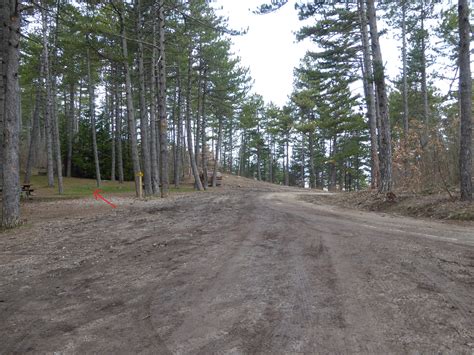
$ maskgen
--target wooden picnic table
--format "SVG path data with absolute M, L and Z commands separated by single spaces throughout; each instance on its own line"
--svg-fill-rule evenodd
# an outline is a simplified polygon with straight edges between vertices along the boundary
M 29 184 L 22 184 L 21 186 L 20 193 L 21 195 L 25 194 L 26 198 L 30 199 L 31 195 L 32 191 L 33 193 L 34 191 L 35 190 L 30 187 L 33 185 Z M 1 185 L 0 187 L 0 193 L 4 192 L 3 191 L 3 187 Z

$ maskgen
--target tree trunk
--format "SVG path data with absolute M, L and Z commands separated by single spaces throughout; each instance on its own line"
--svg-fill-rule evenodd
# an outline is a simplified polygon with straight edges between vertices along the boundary
M 367 12 L 366 12 L 364 0 L 359 0 L 359 15 L 361 26 L 362 52 L 363 52 L 363 63 L 362 67 L 364 71 L 363 76 L 364 89 L 367 108 L 367 116 L 369 125 L 369 129 L 371 146 L 371 188 L 374 189 L 379 186 L 380 172 L 377 135 L 377 114 L 375 100 L 373 81 L 372 61 L 371 56 L 367 26 Z
M 54 187 L 54 177 L 53 154 L 52 125 L 52 110 L 51 75 L 49 59 L 49 44 L 46 11 L 43 7 L 41 10 L 42 17 L 43 43 L 43 59 L 45 75 L 45 81 L 46 97 L 44 118 L 45 124 L 46 145 L 47 155 L 47 167 L 48 187 Z
M 305 154 L 304 150 L 305 140 L 305 136 L 303 132 L 302 137 L 301 156 L 301 171 L 300 169 L 301 178 L 300 187 L 304 188 L 305 186 Z
M 215 187 L 217 186 L 217 174 L 219 167 L 220 157 L 220 153 L 222 142 L 222 132 L 223 120 L 221 116 L 219 116 L 218 131 L 218 137 L 215 154 L 215 162 L 213 171 L 212 186 Z
M 141 9 L 141 0 L 136 1 L 138 13 L 137 28 L 137 32 L 139 36 L 138 47 L 138 61 L 139 83 L 140 123 L 141 149 L 144 173 L 145 196 L 150 196 L 153 194 L 152 181 L 152 172 L 149 143 L 148 138 L 148 118 L 146 101 L 145 96 L 146 95 L 145 88 L 145 77 L 143 57 L 144 57 L 144 53 L 142 41 L 144 36 L 143 35 L 142 30 L 144 26 L 144 21 Z
M 111 145 L 111 157 L 110 180 L 115 183 L 116 180 L 116 153 L 115 130 L 116 132 L 115 123 L 115 119 L 116 115 L 114 111 L 116 107 L 114 101 L 115 96 L 114 95 L 112 86 L 111 85 L 110 90 L 106 95 L 106 98 L 108 98 L 106 106 L 108 113 L 108 119 L 110 123 Z M 106 86 L 107 89 L 107 83 Z
M 5 92 L 1 92 L 1 96 L 5 95 L 4 100 L 3 115 L 4 119 L 3 134 L 3 170 L 2 205 L 2 226 L 5 228 L 11 228 L 16 226 L 20 223 L 19 178 L 20 165 L 19 158 L 19 151 L 20 109 L 20 95 L 18 82 L 20 51 L 19 52 L 20 30 L 20 1 L 9 1 L 4 4 L 4 35 L 6 40 L 3 44 L 3 51 L 2 56 L 5 63 L 3 79 Z
M 136 196 L 140 198 L 140 180 L 138 175 L 140 172 L 140 160 L 138 150 L 136 125 L 131 83 L 130 70 L 128 60 L 128 51 L 126 35 L 123 17 L 120 13 L 120 21 L 122 41 L 122 45 L 123 63 L 125 71 L 125 83 L 126 91 L 127 111 L 130 140 L 132 157 L 132 161 L 135 185 Z
M 7 35 L 8 35 L 6 26 L 0 25 L 0 187 L 4 186 L 3 185 L 3 157 L 4 153 L 3 146 L 3 134 L 4 120 L 5 94 L 5 90 L 6 80 L 5 75 L 7 55 L 8 44 L 7 39 Z M 0 1 L 0 23 L 5 25 L 8 14 L 7 4 L 3 1 Z
M 233 125 L 232 121 L 230 122 L 229 123 L 229 147 L 228 168 L 228 172 L 231 174 L 233 174 L 233 131 Z
M 168 156 L 168 138 L 167 136 L 168 126 L 166 110 L 166 69 L 165 36 L 164 0 L 159 0 L 158 21 L 159 60 L 158 66 L 159 88 L 158 109 L 160 125 L 160 153 L 161 175 L 160 173 L 161 181 L 161 197 L 164 198 L 168 197 L 169 191 Z
M 56 94 L 56 79 L 54 76 L 52 79 L 52 119 L 53 137 L 55 157 L 57 173 L 58 183 L 58 190 L 59 194 L 63 194 L 63 172 L 60 140 L 59 133 L 59 124 L 57 115 Z
M 177 78 L 176 77 L 177 83 L 177 110 L 176 114 L 177 116 L 176 139 L 176 143 L 175 147 L 176 151 L 174 165 L 174 184 L 177 189 L 180 185 L 180 172 L 181 150 L 182 128 L 182 95 L 181 80 L 180 75 L 179 64 L 178 63 L 177 74 L 176 72 Z
M 151 96 L 150 105 L 150 149 L 151 153 L 152 185 L 153 194 L 156 195 L 160 192 L 159 181 L 160 181 L 159 166 L 158 144 L 157 133 L 157 129 L 156 90 L 156 63 L 157 59 L 156 42 L 156 25 L 157 24 L 153 23 L 153 42 L 154 46 L 152 50 L 152 56 L 150 82 L 150 98 Z
M 202 163 L 203 185 L 204 189 L 207 189 L 209 185 L 208 177 L 207 160 L 207 150 L 206 152 L 207 147 L 206 124 L 205 102 L 206 96 L 207 84 L 205 76 L 206 76 L 206 69 L 203 74 L 204 78 L 202 89 L 201 104 L 201 142 L 202 150 L 201 159 Z
M 285 163 L 285 170 L 284 174 L 285 182 L 285 186 L 289 186 L 289 133 L 286 138 L 286 142 Z
M 469 9 L 467 0 L 458 0 L 459 35 L 460 39 L 459 48 L 459 62 L 460 76 L 459 80 L 460 92 L 461 121 L 460 146 L 460 182 L 461 200 L 466 201 L 472 201 L 472 109 L 472 82 L 470 64 L 470 34 Z
M 428 125 L 429 121 L 429 105 L 428 100 L 427 77 L 426 50 L 425 27 L 426 14 L 424 0 L 421 0 L 421 15 L 420 13 L 421 20 L 421 74 L 421 92 L 423 100 L 423 117 L 425 125 Z M 428 139 L 427 134 L 428 127 L 425 127 L 425 131 L 424 133 L 425 139 L 424 145 L 428 143 Z
M 409 118 L 408 94 L 407 71 L 407 43 L 406 39 L 407 29 L 406 17 L 407 5 L 407 0 L 402 0 L 402 67 L 402 86 L 403 114 L 403 148 L 405 156 L 404 161 L 404 172 L 405 178 L 408 178 L 409 171 L 408 150 Z
M 110 181 L 115 182 L 116 178 L 115 173 L 116 162 L 115 139 L 115 132 L 114 99 L 114 95 L 112 86 L 111 84 L 111 78 L 104 83 L 105 89 L 105 115 L 107 122 L 109 126 L 107 130 L 110 135 Z M 110 77 L 112 77 L 112 65 L 110 68 Z
M 314 159 L 315 161 L 314 142 L 314 133 L 312 130 L 309 134 L 309 152 L 310 158 L 309 156 L 310 162 L 310 188 L 312 189 L 316 188 L 316 177 L 315 164 Z
M 24 183 L 26 184 L 30 184 L 31 175 L 33 166 L 35 165 L 38 147 L 38 143 L 40 124 L 41 93 L 41 82 L 43 75 L 43 66 L 41 62 L 40 67 L 39 81 L 37 82 L 35 102 L 34 110 L 33 115 L 33 123 L 31 135 L 29 145 L 28 154 L 25 172 Z
M 93 153 L 95 165 L 96 179 L 96 184 L 99 188 L 101 183 L 101 178 L 99 161 L 97 145 L 96 131 L 95 108 L 95 98 L 94 87 L 91 69 L 91 63 L 89 49 L 87 52 L 88 84 L 89 88 L 89 108 L 91 128 L 93 149 Z
M 75 104 L 74 106 L 75 98 L 75 90 L 74 85 L 75 84 L 71 83 L 69 93 L 69 103 L 70 105 L 69 110 L 69 114 L 67 120 L 67 152 L 66 175 L 67 177 L 71 177 L 72 163 L 73 140 L 74 138 Z
M 188 73 L 186 93 L 186 124 L 188 149 L 191 166 L 195 182 L 195 185 L 199 191 L 203 190 L 202 184 L 200 180 L 199 174 L 195 158 L 195 154 L 193 152 L 192 132 L 191 121 L 191 86 L 192 64 L 192 50 L 190 46 L 188 53 Z
M 122 94 L 119 90 L 118 82 L 116 80 L 115 85 L 115 136 L 114 138 L 116 142 L 117 158 L 117 163 L 119 183 L 122 184 L 124 181 L 123 160 L 122 143 L 122 119 L 121 110 L 122 98 Z M 118 70 L 115 71 L 118 73 Z
M 377 95 L 377 103 L 379 108 L 380 120 L 380 179 L 379 192 L 389 192 L 392 188 L 392 160 L 391 133 L 388 109 L 388 102 L 386 88 L 383 62 L 379 40 L 379 36 L 377 28 L 376 15 L 374 0 L 367 0 L 367 13 L 370 30 L 373 59 L 373 67 L 374 79 Z

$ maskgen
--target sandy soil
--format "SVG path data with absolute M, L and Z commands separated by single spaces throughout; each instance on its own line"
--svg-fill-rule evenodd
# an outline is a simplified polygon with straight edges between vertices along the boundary
M 474 348 L 474 230 L 469 227 L 358 211 L 304 201 L 305 191 L 263 184 L 243 179 L 226 177 L 224 187 L 211 192 L 176 195 L 167 200 L 138 201 L 131 198 L 111 198 L 119 206 L 116 210 L 91 199 L 30 204 L 26 212 L 28 223 L 21 228 L 0 234 L 0 353 L 154 353 L 158 354 L 263 353 L 279 354 L 296 353 L 472 353 Z

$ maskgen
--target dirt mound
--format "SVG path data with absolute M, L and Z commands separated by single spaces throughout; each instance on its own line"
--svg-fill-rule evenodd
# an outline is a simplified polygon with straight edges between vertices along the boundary
M 432 194 L 426 195 L 407 193 L 396 193 L 394 198 L 387 198 L 386 195 L 371 191 L 362 191 L 358 192 L 339 193 L 324 195 L 319 195 L 303 196 L 302 199 L 313 203 L 328 203 L 351 208 L 355 208 L 372 211 L 394 213 L 409 216 L 447 220 L 474 221 L 474 204 L 451 199 L 447 194 Z
M 257 189 L 260 191 L 284 191 L 291 190 L 293 191 L 298 190 L 305 191 L 301 188 L 295 187 L 284 186 L 249 178 L 233 175 L 227 174 L 223 174 L 223 187 L 229 189 Z

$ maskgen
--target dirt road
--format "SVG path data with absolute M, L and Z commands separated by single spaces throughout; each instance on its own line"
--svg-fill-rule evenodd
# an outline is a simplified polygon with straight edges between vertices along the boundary
M 116 201 L 121 207 L 94 215 L 85 213 L 42 222 L 0 235 L 0 353 L 36 352 L 193 354 L 230 353 L 234 354 L 265 353 L 277 354 L 298 353 L 472 353 L 474 349 L 474 232 L 472 228 L 348 210 L 304 202 L 301 190 L 224 189 L 216 193 L 189 194 L 164 201 L 134 202 Z

